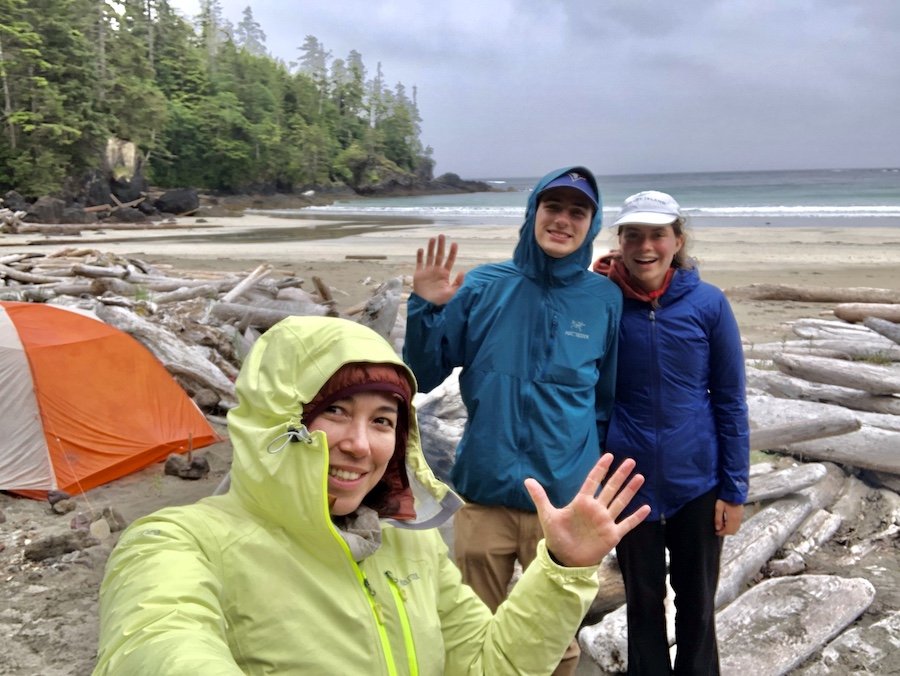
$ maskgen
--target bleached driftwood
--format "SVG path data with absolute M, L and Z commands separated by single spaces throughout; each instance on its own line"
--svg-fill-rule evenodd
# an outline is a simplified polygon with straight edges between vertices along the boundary
M 834 514 L 824 509 L 819 509 L 809 516 L 794 535 L 784 546 L 784 550 L 803 556 L 808 554 L 817 549 L 837 533 L 843 522 L 843 518 L 838 514 Z
M 886 337 L 895 343 L 900 344 L 900 324 L 882 318 L 869 316 L 863 320 L 863 324 L 868 328 Z
M 900 350 L 890 347 L 857 341 L 794 340 L 792 341 L 774 342 L 744 345 L 744 354 L 746 359 L 758 359 L 771 360 L 780 355 L 794 355 L 848 360 L 875 358 L 900 361 Z
M 900 304 L 892 303 L 844 303 L 837 305 L 834 309 L 834 314 L 841 319 L 850 322 L 862 322 L 868 317 L 874 317 L 884 319 L 893 322 L 900 322 Z
M 15 268 L 5 265 L 0 265 L 0 278 L 6 278 L 25 283 L 32 284 L 44 284 L 61 282 L 65 280 L 58 277 L 43 275 L 36 275 L 28 272 L 24 272 Z
M 859 420 L 842 419 L 836 420 L 816 420 L 797 421 L 763 428 L 752 429 L 750 435 L 750 450 L 766 450 L 797 442 L 844 434 L 857 430 L 861 425 Z
M 890 289 L 863 287 L 855 287 L 797 286 L 760 283 L 726 289 L 726 294 L 730 296 L 745 298 L 752 300 L 765 300 L 834 303 L 896 303 L 900 298 L 900 292 Z
M 895 611 L 888 614 L 886 618 L 868 626 L 856 626 L 841 634 L 824 648 L 814 661 L 803 668 L 801 676 L 824 676 L 838 673 L 867 674 L 885 674 L 900 673 L 900 611 Z
M 273 266 L 266 264 L 261 264 L 223 296 L 221 301 L 225 303 L 229 303 L 235 300 L 254 285 L 260 280 L 271 272 Z
M 859 324 L 853 324 L 838 320 L 822 318 L 813 318 L 807 317 L 789 321 L 792 332 L 801 337 L 807 338 L 864 339 L 875 335 L 871 329 Z
M 900 436 L 897 432 L 866 426 L 857 431 L 839 436 L 797 443 L 771 449 L 803 459 L 824 460 L 860 468 L 900 475 Z
M 301 313 L 295 311 L 264 308 L 234 303 L 226 303 L 218 302 L 212 306 L 211 311 L 213 315 L 224 321 L 235 321 L 244 326 L 254 326 L 262 328 L 269 328 L 285 318 L 296 314 L 313 315 L 321 316 L 326 314 L 327 308 L 318 304 L 313 304 Z
M 824 465 L 817 463 L 808 463 L 773 471 L 750 478 L 747 503 L 752 503 L 779 498 L 816 484 L 826 476 L 827 471 Z
M 874 394 L 885 395 L 900 393 L 900 371 L 877 365 L 816 357 L 779 355 L 773 358 L 773 362 L 784 373 L 817 382 L 862 390 Z
M 782 399 L 770 396 L 748 395 L 747 400 L 751 424 L 751 428 L 763 428 L 803 422 L 811 420 L 817 420 L 823 423 L 830 422 L 846 422 L 853 423 L 858 419 L 854 413 L 843 407 L 830 404 Z
M 402 280 L 398 278 L 392 278 L 380 285 L 364 306 L 357 321 L 362 324 L 372 329 L 384 337 L 388 339 L 396 322 L 400 304 L 402 288 Z
M 772 579 L 761 582 L 717 614 L 716 622 L 720 653 L 720 669 L 725 674 L 753 674 L 757 676 L 779 676 L 798 666 L 838 634 L 864 612 L 875 598 L 875 588 L 864 578 L 847 578 L 819 575 L 805 575 L 797 577 Z
M 173 291 L 156 294 L 153 295 L 153 300 L 156 304 L 161 305 L 178 302 L 195 298 L 214 298 L 218 295 L 219 291 L 217 287 L 211 284 L 206 284 L 202 285 L 189 287 L 182 287 Z
M 787 375 L 781 372 L 755 368 L 748 365 L 746 369 L 748 387 L 764 390 L 772 396 L 790 400 L 799 400 L 834 404 L 858 411 L 865 411 L 900 416 L 900 399 L 889 395 L 874 395 L 855 389 L 817 383 Z
M 79 276 L 97 278 L 113 277 L 123 279 L 128 276 L 129 272 L 126 268 L 120 265 L 101 266 L 78 263 L 72 266 L 72 273 Z
M 220 397 L 220 406 L 224 408 L 233 408 L 236 404 L 233 384 L 223 372 L 209 360 L 206 350 L 198 346 L 186 344 L 169 331 L 140 317 L 124 308 L 112 307 L 99 304 L 96 310 L 97 315 L 105 322 L 133 336 L 147 347 L 167 369 L 171 373 L 181 376 L 181 380 L 192 395 L 192 388 L 201 387 L 215 392 Z

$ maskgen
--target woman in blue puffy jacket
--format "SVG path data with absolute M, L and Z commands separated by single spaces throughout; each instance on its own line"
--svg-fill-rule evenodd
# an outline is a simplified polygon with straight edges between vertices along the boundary
M 596 261 L 593 269 L 619 284 L 625 300 L 620 327 L 616 399 L 605 446 L 619 458 L 633 457 L 646 480 L 636 502 L 651 505 L 651 516 L 621 541 L 617 548 L 627 598 L 628 674 L 719 674 L 714 605 L 723 536 L 738 532 L 748 487 L 749 439 L 743 352 L 736 320 L 721 289 L 700 280 L 697 270 L 685 252 L 684 218 L 676 201 L 664 192 L 646 191 L 627 198 L 614 224 L 620 249 Z M 669 655 L 664 609 L 666 590 L 666 549 L 669 554 L 668 572 L 675 595 L 677 651 L 673 671 Z

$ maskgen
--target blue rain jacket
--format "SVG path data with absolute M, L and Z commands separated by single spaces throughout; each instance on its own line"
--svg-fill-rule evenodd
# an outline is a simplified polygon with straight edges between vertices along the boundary
M 720 289 L 701 281 L 697 269 L 678 269 L 655 311 L 648 302 L 625 298 L 620 329 L 616 402 L 606 441 L 607 449 L 621 459 L 633 457 L 646 481 L 631 505 L 649 504 L 652 510 L 649 521 L 671 516 L 688 502 L 717 487 L 719 499 L 741 505 L 747 498 L 749 462 L 749 428 L 746 402 L 744 360 L 738 326 L 727 300 Z
M 528 200 L 525 218 L 512 261 L 476 267 L 466 275 L 464 284 L 448 304 L 438 307 L 413 294 L 409 299 L 404 358 L 415 374 L 421 391 L 430 391 L 444 380 L 454 367 L 461 366 L 460 389 L 469 416 L 450 477 L 454 486 L 470 502 L 536 511 L 522 483 L 531 476 L 544 486 L 552 503 L 559 507 L 571 501 L 600 454 L 611 409 L 615 383 L 617 333 L 622 304 L 621 293 L 614 283 L 587 270 L 592 258 L 592 243 L 600 229 L 602 207 L 596 212 L 582 247 L 566 257 L 555 259 L 544 253 L 535 240 L 536 195 L 551 181 L 567 171 L 579 170 L 597 187 L 593 175 L 584 167 L 572 167 L 548 173 L 535 187 Z

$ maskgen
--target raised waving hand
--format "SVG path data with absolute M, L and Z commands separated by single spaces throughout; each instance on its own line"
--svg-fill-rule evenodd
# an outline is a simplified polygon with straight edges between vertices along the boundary
M 416 267 L 413 277 L 413 291 L 422 298 L 436 305 L 444 305 L 453 297 L 463 282 L 464 272 L 458 272 L 451 282 L 452 269 L 455 263 L 458 247 L 456 243 L 451 244 L 445 260 L 446 237 L 442 234 L 435 238 L 428 239 L 427 253 L 421 248 L 417 250 Z
M 589 473 L 580 490 L 569 504 L 559 509 L 552 506 L 542 486 L 534 479 L 526 479 L 525 485 L 536 507 L 548 549 L 560 564 L 571 567 L 596 565 L 614 548 L 625 534 L 644 520 L 650 512 L 649 505 L 644 505 L 619 522 L 615 521 L 631 501 L 645 479 L 638 473 L 629 478 L 635 466 L 633 459 L 625 459 L 615 472 L 607 478 L 614 457 L 607 453 L 602 456 Z

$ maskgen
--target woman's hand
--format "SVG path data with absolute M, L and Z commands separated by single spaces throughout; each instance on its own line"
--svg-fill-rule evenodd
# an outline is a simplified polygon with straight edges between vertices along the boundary
M 413 291 L 422 298 L 436 305 L 444 305 L 453 297 L 463 282 L 464 273 L 460 272 L 456 275 L 455 279 L 451 282 L 452 269 L 456 259 L 458 248 L 457 243 L 452 243 L 445 261 L 445 250 L 446 238 L 442 233 L 437 239 L 433 238 L 429 239 L 426 255 L 422 248 L 417 251 L 416 267 L 413 277 Z M 438 246 L 435 251 L 435 242 Z
M 624 535 L 645 519 L 650 512 L 650 506 L 644 505 L 620 522 L 615 521 L 630 502 L 644 481 L 644 476 L 637 474 L 628 479 L 635 466 L 633 459 L 625 459 L 602 486 L 613 460 L 612 454 L 604 454 L 590 471 L 584 483 L 572 502 L 559 509 L 552 507 L 542 486 L 534 479 L 526 479 L 525 486 L 535 504 L 547 546 L 556 560 L 564 566 L 575 567 L 597 565 L 618 543 Z
M 734 504 L 718 499 L 715 505 L 715 531 L 718 536 L 732 535 L 737 533 L 741 524 L 743 515 L 743 505 Z

